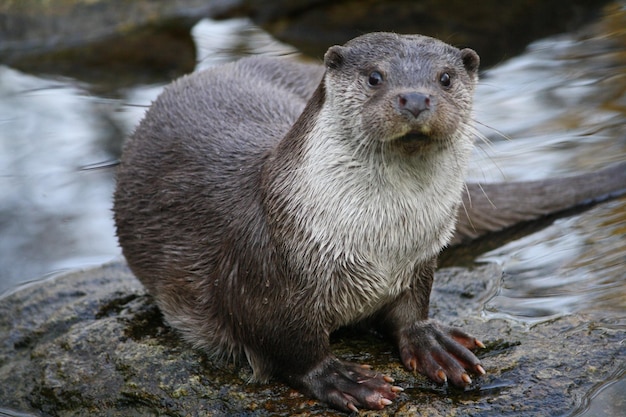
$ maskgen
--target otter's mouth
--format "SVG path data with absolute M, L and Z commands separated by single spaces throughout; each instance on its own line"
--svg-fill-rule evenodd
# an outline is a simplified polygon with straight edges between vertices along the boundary
M 430 136 L 427 135 L 423 133 L 417 132 L 411 132 L 407 134 L 398 138 L 399 141 L 407 143 L 418 142 L 426 141 L 430 139 Z

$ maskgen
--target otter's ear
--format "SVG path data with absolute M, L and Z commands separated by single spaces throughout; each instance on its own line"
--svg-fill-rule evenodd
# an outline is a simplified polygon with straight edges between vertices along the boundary
M 342 66 L 344 61 L 345 47 L 339 46 L 331 46 L 327 51 L 324 57 L 324 61 L 327 68 L 333 69 L 337 69 Z
M 480 59 L 478 55 L 474 50 L 467 48 L 461 50 L 461 56 L 463 64 L 465 68 L 470 75 L 475 75 L 479 69 Z

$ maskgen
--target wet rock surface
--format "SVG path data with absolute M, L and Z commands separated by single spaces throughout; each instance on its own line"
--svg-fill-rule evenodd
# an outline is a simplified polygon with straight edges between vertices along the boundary
M 290 415 L 341 415 L 279 383 L 261 384 L 247 383 L 250 371 L 246 364 L 217 363 L 182 342 L 164 322 L 158 308 L 122 262 L 115 262 L 98 268 L 64 275 L 24 287 L 0 299 L 0 410 L 17 410 L 45 416 L 112 415 L 236 415 L 259 416 Z M 333 337 L 333 349 L 341 358 L 373 365 L 375 369 L 391 375 L 405 390 L 393 404 L 382 412 L 362 412 L 366 415 L 406 416 L 415 414 L 434 416 L 471 415 L 479 416 L 560 415 L 582 407 L 589 393 L 601 384 L 624 373 L 626 350 L 623 318 L 598 316 L 581 311 L 530 324 L 484 313 L 483 307 L 500 289 L 505 273 L 497 263 L 485 263 L 470 268 L 452 267 L 438 271 L 432 298 L 431 315 L 446 323 L 460 326 L 483 340 L 487 348 L 478 353 L 488 374 L 476 379 L 466 391 L 436 385 L 423 377 L 406 372 L 399 363 L 395 348 L 376 335 L 355 329 L 341 331 Z M 623 198 L 596 207 L 580 216 L 602 216 L 603 211 L 620 209 L 626 202 Z

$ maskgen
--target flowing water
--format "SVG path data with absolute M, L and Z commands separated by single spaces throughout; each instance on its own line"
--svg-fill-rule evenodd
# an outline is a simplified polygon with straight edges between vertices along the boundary
M 110 200 L 114 185 L 114 167 L 123 138 L 131 132 L 149 104 L 161 90 L 163 85 L 140 85 L 106 96 L 94 95 L 92 86 L 59 77 L 32 76 L 0 65 L 0 293 L 23 282 L 38 279 L 64 271 L 102 263 L 120 256 L 113 229 Z M 585 31 L 561 35 L 532 43 L 525 53 L 484 72 L 477 92 L 475 117 L 485 138 L 479 145 L 468 177 L 482 181 L 531 179 L 589 171 L 626 158 L 626 21 L 624 9 L 616 9 Z M 577 216 L 560 219 L 548 227 L 485 254 L 476 254 L 479 262 L 500 262 L 506 274 L 482 310 L 487 317 L 505 317 L 531 327 L 535 323 L 578 312 L 602 317 L 607 325 L 623 331 L 626 325 L 626 200 L 621 198 Z M 245 20 L 214 22 L 205 19 L 193 29 L 201 68 L 252 53 L 293 54 L 295 50 L 277 42 Z M 623 409 L 623 394 L 626 390 L 626 368 L 616 370 L 615 377 L 598 388 L 577 412 L 581 415 L 612 415 L 613 411 Z

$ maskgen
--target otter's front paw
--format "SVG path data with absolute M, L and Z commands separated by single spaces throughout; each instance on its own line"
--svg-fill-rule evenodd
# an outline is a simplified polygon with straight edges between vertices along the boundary
M 469 349 L 484 348 L 484 346 L 480 341 L 458 329 L 442 325 L 434 321 L 430 321 L 418 322 L 403 331 L 400 338 L 399 349 L 402 361 L 406 368 L 412 371 L 417 371 L 427 376 L 438 383 L 449 381 L 456 386 L 463 387 L 472 382 L 466 370 L 483 375 L 485 372 L 478 359 Z
M 398 392 L 402 391 L 402 388 L 391 385 L 394 379 L 373 371 L 370 366 L 343 362 L 333 357 L 329 357 L 302 377 L 296 384 L 301 386 L 306 391 L 317 398 L 342 411 L 358 411 L 358 408 L 380 409 L 392 403 L 391 400 L 395 399 Z

